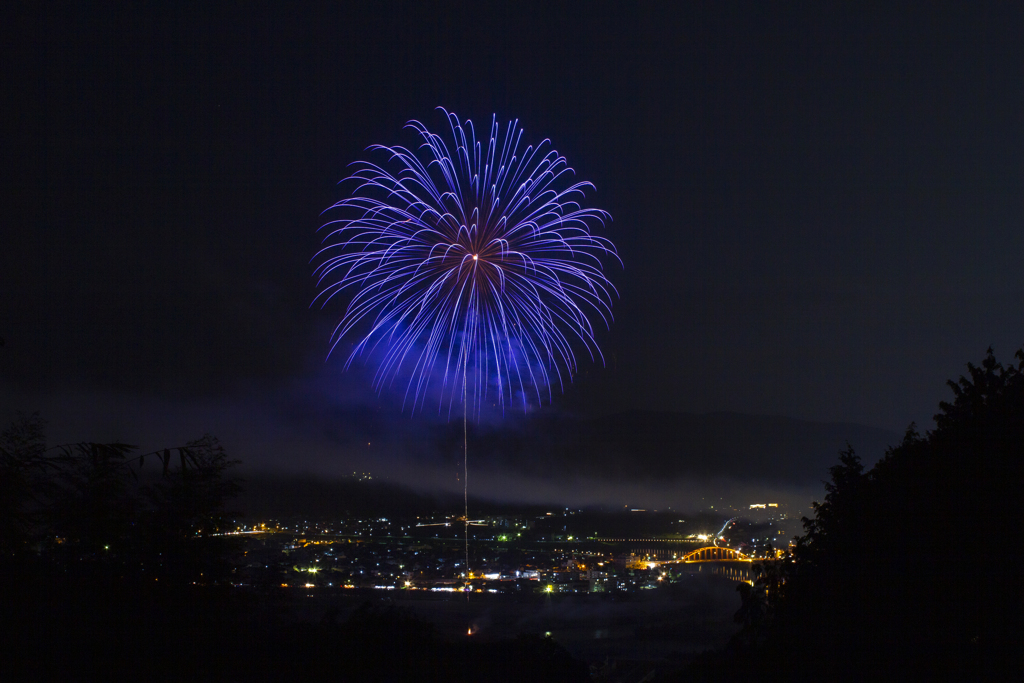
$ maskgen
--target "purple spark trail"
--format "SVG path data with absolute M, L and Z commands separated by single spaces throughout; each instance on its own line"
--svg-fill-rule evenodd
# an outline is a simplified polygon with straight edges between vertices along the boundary
M 588 315 L 596 314 L 609 326 L 614 288 L 603 271 L 602 257 L 619 260 L 612 242 L 592 234 L 591 227 L 611 219 L 607 212 L 580 205 L 591 183 L 574 181 L 574 172 L 547 140 L 521 149 L 522 131 L 515 120 L 502 130 L 494 117 L 487 142 L 477 141 L 471 120 L 460 125 L 456 116 L 442 109 L 450 127 L 452 147 L 416 120 L 406 124 L 423 138 L 416 153 L 404 147 L 372 146 L 369 150 L 381 153 L 381 163 L 357 162 L 355 172 L 342 183 L 354 184 L 349 197 L 332 205 L 316 269 L 321 305 L 344 292 L 349 299 L 345 314 L 332 335 L 331 352 L 345 337 L 355 337 L 345 368 L 364 353 L 378 363 L 374 384 L 376 390 L 400 377 L 408 377 L 403 400 L 417 410 L 430 392 L 439 392 L 440 405 L 461 400 L 476 415 L 486 399 L 509 403 L 551 400 L 551 385 L 562 388 L 579 368 L 573 347 L 582 345 L 592 360 L 602 359 Z

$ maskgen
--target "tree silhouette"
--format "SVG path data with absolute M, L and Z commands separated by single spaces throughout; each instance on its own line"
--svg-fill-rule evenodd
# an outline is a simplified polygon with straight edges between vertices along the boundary
M 229 529 L 225 508 L 226 502 L 242 490 L 238 480 L 225 477 L 225 472 L 239 462 L 230 459 L 216 437 L 206 435 L 178 449 L 178 462 L 172 466 L 170 448 L 157 454 L 164 467 L 162 479 L 141 488 L 148 506 L 143 516 L 148 568 L 153 574 L 170 580 L 212 582 L 225 578 L 231 568 L 227 554 L 236 547 L 226 538 L 217 534 Z
M 179 582 L 213 582 L 223 578 L 229 569 L 226 560 L 234 545 L 218 533 L 226 528 L 225 503 L 241 490 L 238 480 L 228 476 L 228 470 L 239 462 L 230 459 L 217 439 L 208 435 L 180 447 L 135 456 L 135 447 L 128 444 L 83 442 L 46 447 L 44 421 L 36 414 L 18 417 L 0 436 L 0 546 L 4 571 L 28 571 L 31 566 L 41 570 L 79 576 L 103 575 L 109 578 L 162 578 Z M 162 469 L 155 481 L 140 484 L 139 473 L 147 458 L 158 461 Z
M 42 505 L 39 481 L 53 471 L 54 465 L 45 456 L 45 423 L 36 413 L 30 416 L 20 415 L 0 435 L 0 566 L 23 560 L 28 546 L 33 537 Z
M 122 573 L 133 551 L 137 501 L 131 489 L 132 473 L 125 462 L 133 447 L 125 444 L 79 443 L 54 447 L 56 454 L 49 460 L 54 464 L 57 475 L 54 482 L 48 482 L 53 490 L 49 504 L 45 512 L 46 531 L 55 543 L 51 548 L 64 564 L 66 570 L 78 573 L 90 573 L 94 571 Z
M 745 627 L 724 656 L 709 655 L 696 663 L 690 675 L 695 680 L 708 680 L 756 675 L 762 680 L 899 680 L 910 679 L 972 680 L 997 676 L 1016 659 L 1016 647 L 1024 635 L 1019 575 L 1024 553 L 1010 526 L 1017 517 L 1020 481 L 1024 481 L 1024 348 L 1016 352 L 1017 365 L 1002 366 L 990 348 L 980 366 L 967 364 L 967 375 L 950 384 L 954 400 L 940 403 L 934 430 L 922 435 L 911 424 L 903 440 L 867 473 L 851 447 L 842 452 L 838 464 L 831 468 L 824 501 L 814 504 L 814 518 L 804 518 L 805 534 L 797 540 L 791 564 L 782 566 L 775 599 L 764 604 L 765 589 L 743 589 L 744 604 L 737 616 Z

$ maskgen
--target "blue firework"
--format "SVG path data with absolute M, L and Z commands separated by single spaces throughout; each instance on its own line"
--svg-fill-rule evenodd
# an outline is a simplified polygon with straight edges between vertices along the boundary
M 442 110 L 447 119 L 452 144 L 414 120 L 408 124 L 423 140 L 417 150 L 376 145 L 368 149 L 381 157 L 379 163 L 356 162 L 354 173 L 342 183 L 351 183 L 350 195 L 329 208 L 322 249 L 316 254 L 319 297 L 322 304 L 345 292 L 349 304 L 331 339 L 331 352 L 344 338 L 354 341 L 345 369 L 362 355 L 377 363 L 375 388 L 397 380 L 405 382 L 405 401 L 416 409 L 430 392 L 438 392 L 440 404 L 464 400 L 477 412 L 483 401 L 541 403 L 551 399 L 551 386 L 562 388 L 578 369 L 575 348 L 603 362 L 589 317 L 595 314 L 608 326 L 615 288 L 604 274 L 602 257 L 619 258 L 611 241 L 593 234 L 591 228 L 611 219 L 607 212 L 582 206 L 585 191 L 594 185 L 574 180 L 574 172 L 547 141 L 521 148 L 522 129 L 513 121 L 503 131 L 494 118 L 487 141 L 477 141 L 471 120 L 460 125 L 457 116 Z

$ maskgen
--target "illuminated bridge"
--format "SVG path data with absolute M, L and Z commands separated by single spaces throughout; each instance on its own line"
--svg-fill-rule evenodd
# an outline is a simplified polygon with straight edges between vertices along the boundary
M 752 558 L 732 549 L 719 547 L 704 547 L 688 553 L 677 561 L 682 562 L 690 563 L 697 562 L 722 562 L 726 561 L 753 562 Z
M 657 566 L 674 566 L 685 571 L 709 572 L 715 574 L 724 576 L 730 579 L 750 583 L 752 580 L 751 569 L 754 559 L 737 551 L 728 548 L 709 546 L 692 551 L 675 560 L 662 562 L 648 563 L 648 569 Z
M 657 566 L 702 563 L 728 563 L 732 562 L 750 564 L 754 559 L 739 552 L 728 548 L 710 546 L 695 550 L 677 558 L 660 560 L 651 558 L 649 554 L 645 559 L 637 558 L 634 562 L 637 567 L 653 568 Z

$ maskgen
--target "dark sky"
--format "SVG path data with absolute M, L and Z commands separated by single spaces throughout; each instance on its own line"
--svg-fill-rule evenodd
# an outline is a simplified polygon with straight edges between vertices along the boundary
M 590 417 L 630 409 L 701 412 L 728 411 L 902 429 L 913 420 L 927 427 L 949 379 L 991 347 L 1006 361 L 1024 340 L 1024 10 L 1020 3 L 926 3 L 916 10 L 890 3 L 674 3 L 671 10 L 622 2 L 530 7 L 527 3 L 374 3 L 299 9 L 283 2 L 267 10 L 248 3 L 136 3 L 115 11 L 42 3 L 0 10 L 4 196 L 0 261 L 0 410 L 42 410 L 56 438 L 127 440 L 155 448 L 213 431 L 252 464 L 326 473 L 391 461 L 347 452 L 335 436 L 337 415 L 367 408 L 405 420 L 392 396 L 374 396 L 364 372 L 341 373 L 342 356 L 324 360 L 339 308 L 309 308 L 316 290 L 311 267 L 322 210 L 343 196 L 336 184 L 369 144 L 415 144 L 403 124 L 412 117 L 439 128 L 439 105 L 477 122 L 517 117 L 532 142 L 546 137 L 597 190 L 588 201 L 615 216 L 603 234 L 616 243 L 625 266 L 609 272 L 621 293 L 611 331 L 598 335 L 609 365 L 587 367 L 555 408 Z

